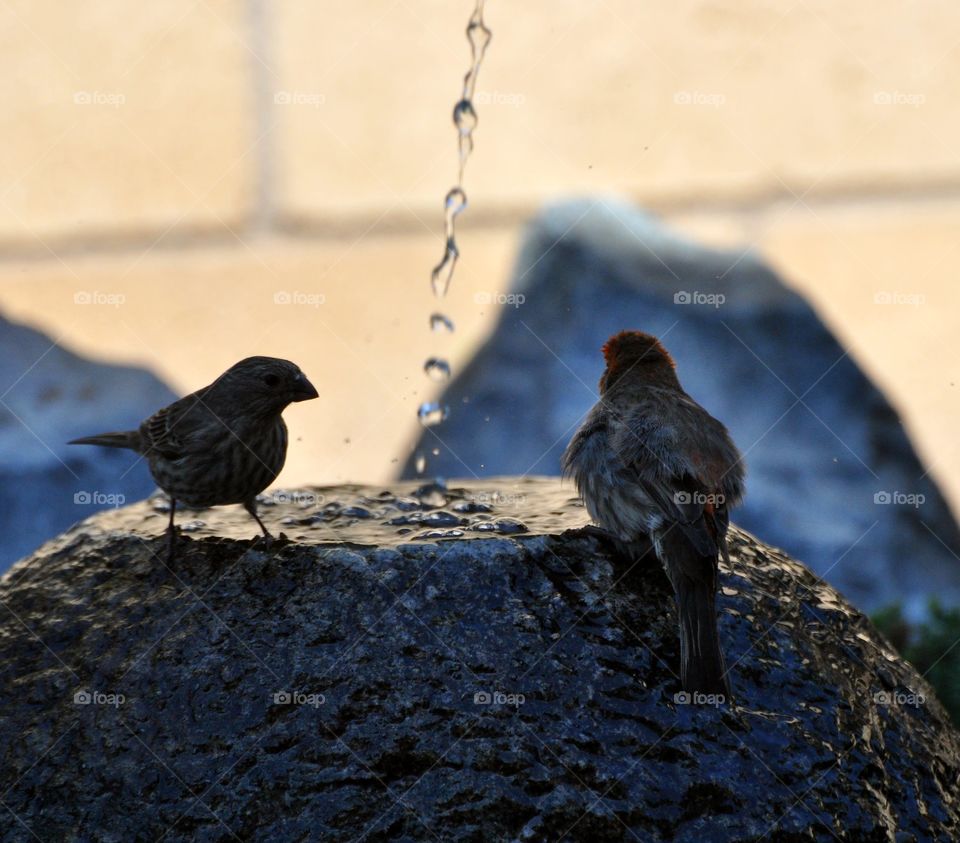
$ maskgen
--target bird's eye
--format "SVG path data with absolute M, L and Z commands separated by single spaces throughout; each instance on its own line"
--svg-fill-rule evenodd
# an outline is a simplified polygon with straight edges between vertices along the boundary
M 263 379 L 265 384 L 270 387 L 274 387 L 278 385 L 280 381 L 280 379 L 278 375 L 271 373 L 265 375 Z

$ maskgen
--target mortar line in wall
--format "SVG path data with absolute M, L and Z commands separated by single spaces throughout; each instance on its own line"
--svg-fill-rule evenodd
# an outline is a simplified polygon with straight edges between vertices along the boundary
M 423 226 L 413 213 L 404 211 L 384 216 L 380 208 L 333 215 L 295 216 L 276 213 L 269 176 L 270 163 L 260 165 L 259 178 L 266 183 L 258 200 L 259 211 L 248 225 L 237 224 L 234 230 L 241 235 L 249 234 L 251 240 L 274 237 L 294 243 L 327 242 L 356 237 L 369 230 L 372 223 L 381 217 L 376 236 L 396 236 L 423 235 Z M 236 237 L 219 226 L 169 234 L 154 245 L 156 234 L 153 230 L 128 234 L 95 232 L 63 239 L 44 233 L 44 239 L 60 258 L 83 256 L 97 257 L 122 256 L 152 246 L 156 253 L 237 247 Z M 806 196 L 803 204 L 814 210 L 862 210 L 881 214 L 906 206 L 913 211 L 960 203 L 960 181 L 895 190 L 837 189 Z M 697 215 L 753 225 L 796 198 L 784 191 L 757 193 L 750 197 L 703 197 L 641 198 L 624 191 L 625 198 L 661 217 Z M 532 218 L 544 205 L 503 203 L 497 206 L 473 209 L 471 218 L 464 223 L 466 231 L 483 231 L 516 229 Z M 55 260 L 45 248 L 9 241 L 0 245 L 0 265 Z M 593 195 L 599 191 L 569 191 L 565 198 Z M 427 207 L 414 206 L 412 210 L 424 217 Z M 257 4 L 263 0 L 247 0 Z

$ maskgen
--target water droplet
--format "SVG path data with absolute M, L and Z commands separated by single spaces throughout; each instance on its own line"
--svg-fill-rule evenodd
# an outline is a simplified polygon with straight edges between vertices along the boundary
M 191 521 L 179 524 L 178 527 L 181 532 L 197 532 L 203 529 L 206 525 L 204 521 L 200 520 L 191 520 Z
M 454 240 L 448 239 L 446 245 L 444 256 L 439 264 L 431 272 L 431 284 L 434 295 L 438 298 L 444 297 L 449 288 L 459 254 L 457 246 Z
M 430 317 L 430 326 L 432 331 L 437 332 L 443 329 L 451 333 L 455 330 L 454 324 L 450 318 L 443 314 L 439 313 L 433 313 Z
M 159 497 L 152 498 L 150 502 L 152 507 L 155 512 L 165 513 L 169 513 L 170 509 L 170 503 L 167 497 Z
M 506 535 L 518 533 L 528 532 L 528 527 L 519 520 L 510 518 L 504 518 L 494 522 L 498 533 Z
M 435 456 L 439 456 L 440 450 L 439 452 L 439 448 L 434 448 L 431 453 Z
M 454 187 L 448 191 L 444 201 L 445 215 L 445 222 L 451 225 L 447 234 L 452 236 L 452 225 L 453 219 L 465 209 L 468 203 L 465 191 L 459 187 Z
M 422 453 L 418 453 L 415 458 L 415 469 L 417 474 L 423 474 L 426 468 L 426 457 Z
M 463 189 L 458 186 L 451 189 L 447 194 L 444 201 L 445 246 L 443 258 L 433 269 L 431 275 L 431 282 L 434 294 L 438 298 L 444 297 L 448 290 L 459 256 L 459 250 L 455 236 L 456 218 L 467 206 L 467 198 Z
M 464 535 L 463 531 L 458 529 L 448 529 L 446 530 L 429 530 L 418 535 L 418 538 L 423 539 L 459 538 Z
M 446 419 L 449 413 L 449 407 L 435 402 L 425 402 L 418 408 L 418 418 L 423 425 L 427 427 L 435 426 Z
M 458 526 L 466 523 L 466 520 L 461 517 L 446 511 L 442 510 L 423 514 L 420 520 L 422 524 L 439 527 L 449 527 Z
M 453 119 L 456 126 L 461 134 L 468 134 L 475 129 L 478 121 L 478 117 L 470 99 L 463 99 L 456 103 L 453 113 Z
M 433 381 L 445 381 L 450 379 L 451 375 L 451 368 L 449 362 L 444 359 L 435 357 L 429 357 L 424 364 L 424 371 Z
M 478 73 L 486 50 L 492 37 L 492 32 L 486 26 L 483 19 L 483 0 L 478 0 L 474 11 L 469 21 L 466 31 L 466 35 L 471 47 L 472 63 L 471 67 L 464 79 L 463 97 L 467 99 L 472 98 Z

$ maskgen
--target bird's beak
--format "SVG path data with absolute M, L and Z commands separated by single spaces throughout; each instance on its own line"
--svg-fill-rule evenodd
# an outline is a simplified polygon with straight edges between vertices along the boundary
M 315 399 L 319 397 L 318 391 L 316 389 L 305 376 L 301 372 L 294 380 L 294 386 L 292 396 L 293 402 L 297 402 Z

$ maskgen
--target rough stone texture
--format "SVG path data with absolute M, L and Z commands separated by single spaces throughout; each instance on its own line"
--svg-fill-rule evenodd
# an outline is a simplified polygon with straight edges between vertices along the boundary
M 0 571 L 44 541 L 98 509 L 144 497 L 156 487 L 144 466 L 131 469 L 137 459 L 134 454 L 68 446 L 65 442 L 80 435 L 137 426 L 143 418 L 173 399 L 173 393 L 153 375 L 138 368 L 100 363 L 79 357 L 38 331 L 0 318 L 0 488 Z
M 734 528 L 731 569 L 722 570 L 720 630 L 733 670 L 734 705 L 688 705 L 676 699 L 678 650 L 668 582 L 647 556 L 633 565 L 616 558 L 604 538 L 578 528 L 585 516 L 554 480 L 506 481 L 485 489 L 344 488 L 285 493 L 264 508 L 267 521 L 297 541 L 265 550 L 234 536 L 252 533 L 232 508 L 201 513 L 171 570 L 157 559 L 163 518 L 159 501 L 96 516 L 43 548 L 0 580 L 0 697 L 0 793 L 8 818 L 0 827 L 0 840 L 389 840 L 770 840 L 948 841 L 960 835 L 960 743 L 927 685 L 838 593 L 782 554 Z M 501 535 L 468 539 L 481 524 L 498 523 Z M 449 540 L 425 541 L 423 529 L 461 532 Z M 522 695 L 505 702 L 476 695 Z
M 611 198 L 562 203 L 548 209 L 530 225 L 515 270 L 511 290 L 517 306 L 503 306 L 491 337 L 441 397 L 453 414 L 436 435 L 427 429 L 416 451 L 440 450 L 427 469 L 438 475 L 558 473 L 559 456 L 577 425 L 597 397 L 596 385 L 604 366 L 600 347 L 610 333 L 636 327 L 659 335 L 676 358 L 681 381 L 690 394 L 727 425 L 747 459 L 749 495 L 736 517 L 741 524 L 800 558 L 867 611 L 900 600 L 911 618 L 922 617 L 930 594 L 960 604 L 960 531 L 942 495 L 915 453 L 893 408 L 844 350 L 811 307 L 750 252 L 710 250 L 681 238 L 649 216 Z M 412 457 L 403 471 L 407 478 L 415 473 Z

